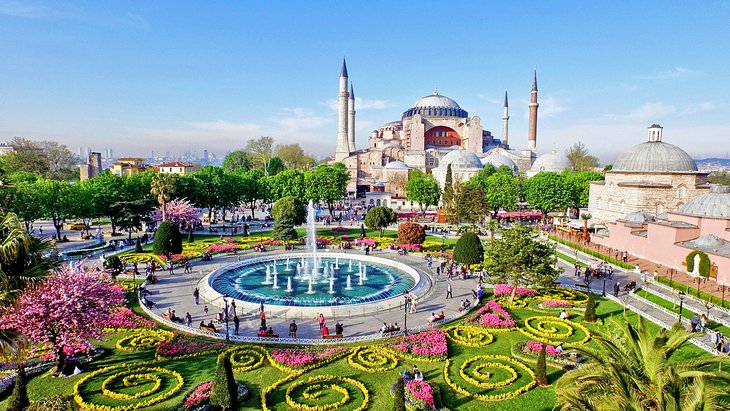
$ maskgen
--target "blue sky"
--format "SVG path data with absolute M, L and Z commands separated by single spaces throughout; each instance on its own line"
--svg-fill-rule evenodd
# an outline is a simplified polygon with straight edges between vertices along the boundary
M 60 140 L 76 152 L 79 145 L 101 150 L 112 148 L 117 156 L 207 149 L 220 154 L 245 146 L 248 139 L 270 134 L 279 143 L 299 142 L 308 152 L 321 156 L 334 153 L 337 122 L 335 107 L 341 61 L 345 55 L 357 100 L 357 146 L 366 145 L 368 131 L 397 118 L 419 98 L 435 91 L 452 98 L 497 136 L 501 135 L 502 98 L 506 89 L 510 96 L 510 143 L 515 149 L 526 147 L 527 111 L 533 66 L 537 65 L 539 86 L 538 151 L 563 150 L 579 139 L 606 164 L 622 151 L 645 140 L 646 127 L 654 122 L 664 126 L 664 139 L 683 148 L 695 157 L 727 156 L 730 151 L 730 2 L 626 1 L 403 2 L 383 1 L 349 2 L 174 2 L 170 1 L 118 2 L 0 1 L 0 142 L 16 136 Z

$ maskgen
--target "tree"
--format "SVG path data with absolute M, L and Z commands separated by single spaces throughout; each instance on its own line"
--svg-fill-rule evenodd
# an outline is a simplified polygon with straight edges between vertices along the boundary
M 116 307 L 124 303 L 124 291 L 122 287 L 112 284 L 109 280 L 98 279 L 98 273 L 86 270 L 72 271 L 69 267 L 57 272 L 34 288 L 24 291 L 16 304 L 10 307 L 0 318 L 0 329 L 16 329 L 23 333 L 31 342 L 39 344 L 50 344 L 53 350 L 58 371 L 62 371 L 67 353 L 75 350 L 88 351 L 91 347 L 91 340 L 102 338 L 103 331 L 99 324 L 110 316 Z
M 398 243 L 403 244 L 422 244 L 425 240 L 426 235 L 424 226 L 420 224 L 411 222 L 403 222 L 398 227 L 398 235 L 397 239 Z
M 200 222 L 201 210 L 192 205 L 187 199 L 175 199 L 166 204 L 166 208 L 167 220 L 176 224 L 180 227 L 191 227 Z M 152 219 L 156 221 L 162 221 L 162 206 L 153 213 Z
M 253 217 L 257 202 L 257 201 L 269 198 L 278 199 L 277 195 L 270 194 L 269 185 L 269 180 L 275 178 L 279 178 L 279 175 L 275 176 L 270 179 L 267 179 L 260 170 L 249 170 L 249 171 L 237 174 L 240 179 L 239 185 L 241 189 L 239 192 L 239 201 L 249 205 L 251 212 L 251 217 Z M 279 192 L 283 193 L 284 191 Z
M 216 374 L 213 386 L 211 390 L 210 400 L 210 404 L 220 407 L 224 410 L 236 409 L 238 394 L 236 381 L 234 377 L 229 353 L 225 352 L 218 356 L 216 367 Z
M 564 182 L 563 174 L 551 172 L 540 172 L 525 181 L 524 185 L 525 199 L 531 208 L 541 211 L 544 219 L 548 212 L 558 209 L 564 209 L 571 204 L 570 193 L 566 190 L 566 186 Z
M 546 360 L 546 352 L 547 344 L 542 343 L 540 353 L 539 351 L 536 367 L 535 373 L 536 383 L 540 386 L 548 386 L 549 384 L 547 379 Z
M 16 379 L 14 383 L 14 387 L 9 402 L 8 411 L 24 411 L 30 404 L 27 392 L 27 377 L 24 365 L 21 365 L 16 368 Z
M 145 198 L 128 201 L 120 201 L 113 204 L 111 210 L 117 222 L 117 227 L 122 230 L 126 230 L 128 234 L 128 238 L 131 240 L 132 236 L 132 232 L 137 232 L 142 230 L 142 224 L 152 221 L 149 215 L 151 208 L 149 202 Z
M 315 164 L 314 158 L 305 154 L 299 143 L 294 144 L 280 145 L 276 146 L 275 156 L 282 160 L 288 169 L 305 170 L 311 167 Z
M 596 310 L 595 312 L 596 304 L 595 300 L 592 295 L 589 294 L 587 303 L 586 304 L 586 310 L 584 314 L 584 321 L 589 322 L 595 322 L 597 319 Z
M 224 173 L 222 167 L 206 166 L 199 171 L 188 175 L 187 178 L 191 178 L 196 180 L 193 184 L 194 188 L 189 197 L 192 203 L 199 207 L 208 209 L 208 215 L 210 222 L 214 221 L 213 217 L 215 210 L 224 208 L 237 203 L 240 198 L 240 194 L 237 190 L 238 184 L 237 178 L 230 174 Z
M 169 221 L 165 221 L 160 224 L 155 235 L 153 243 L 153 252 L 157 255 L 180 254 L 182 251 L 182 239 L 177 224 L 173 223 Z
M 82 185 L 86 186 L 91 194 L 91 208 L 94 212 L 93 218 L 98 218 L 104 216 L 108 216 L 111 220 L 112 234 L 116 234 L 117 221 L 117 217 L 112 211 L 112 207 L 125 193 L 125 180 L 121 177 L 111 173 L 109 171 L 105 171 L 81 183 Z
M 511 210 L 515 208 L 519 199 L 520 189 L 520 182 L 518 177 L 514 176 L 509 168 L 505 173 L 501 166 L 496 172 L 487 178 L 485 191 L 486 201 L 490 209 L 494 212 L 493 216 L 495 217 L 500 209 L 505 210 Z
M 306 220 L 306 212 L 303 204 L 296 197 L 285 197 L 277 201 L 273 207 L 271 213 L 275 220 L 272 234 L 273 238 L 286 241 L 298 239 L 298 234 L 294 228 L 297 225 L 303 224 Z
M 306 197 L 305 173 L 299 170 L 293 169 L 289 169 L 272 176 L 268 179 L 271 198 L 275 200 L 290 196 L 296 197 L 297 199 L 304 200 Z
M 2 156 L 0 163 L 5 171 L 9 174 L 20 172 L 30 172 L 40 177 L 63 181 L 78 178 L 78 170 L 76 166 L 80 161 L 66 146 L 54 141 L 42 141 L 38 142 L 16 137 L 7 144 L 13 147 L 14 151 Z
M 485 260 L 485 269 L 499 281 L 509 283 L 513 286 L 511 300 L 513 300 L 516 288 L 529 286 L 538 287 L 550 287 L 561 271 L 556 266 L 556 258 L 553 246 L 537 238 L 537 232 L 517 222 L 512 228 L 502 231 L 502 238 L 494 240 L 492 247 Z
M 336 163 L 331 166 L 321 165 L 309 173 L 305 174 L 306 190 L 306 194 L 307 200 L 311 199 L 315 202 L 325 202 L 331 215 L 334 203 L 343 198 L 346 194 L 347 186 L 350 176 L 343 163 Z
M 496 216 L 487 221 L 486 226 L 490 233 L 490 247 L 494 245 L 494 241 L 495 235 L 496 232 L 501 231 L 502 227 L 499 223 L 498 218 L 497 220 Z
M 408 176 L 408 181 L 405 186 L 406 195 L 408 199 L 419 204 L 419 206 L 422 212 L 428 207 L 437 205 L 441 195 L 441 190 L 437 182 L 432 175 L 423 173 L 420 169 L 414 169 L 409 171 Z
M 477 224 L 483 221 L 488 212 L 484 191 L 481 186 L 467 184 L 463 185 L 458 182 L 454 184 L 455 188 L 454 193 L 455 197 L 453 202 L 456 208 L 456 221 L 460 222 L 464 221 L 471 224 Z M 456 187 L 458 183 L 458 189 Z
M 604 176 L 602 173 L 594 171 L 583 171 L 575 172 L 563 171 L 562 177 L 569 200 L 569 205 L 577 209 L 588 205 L 590 183 L 593 181 L 597 181 L 604 180 Z
M 579 141 L 565 151 L 566 156 L 570 162 L 573 170 L 576 171 L 592 170 L 600 166 L 599 165 L 597 157 L 590 155 L 588 150 L 582 142 Z
M 727 357 L 714 356 L 690 357 L 675 355 L 680 347 L 684 346 L 692 337 L 701 337 L 702 333 L 690 333 L 678 322 L 670 329 L 650 330 L 645 319 L 639 315 L 637 326 L 626 320 L 614 322 L 615 331 L 606 335 L 592 331 L 592 339 L 597 346 L 584 346 L 571 348 L 586 360 L 585 364 L 564 374 L 556 386 L 557 401 L 556 408 L 563 410 L 575 409 L 604 411 L 613 410 L 713 410 L 728 409 L 720 394 L 725 391 L 730 378 L 727 372 L 718 370 L 721 365 L 730 362 Z
M 444 188 L 443 193 L 443 201 L 442 199 L 443 204 L 448 204 L 452 202 L 454 196 L 453 181 L 452 169 L 451 164 L 449 164 L 446 171 Z
M 263 171 L 266 176 L 268 176 L 269 164 L 270 161 L 273 156 L 273 147 L 274 139 L 269 136 L 262 136 L 261 138 L 249 140 L 245 149 L 249 154 L 252 164 L 257 168 Z
M 274 156 L 269 161 L 267 169 L 267 176 L 273 176 L 285 170 L 286 170 L 286 166 L 284 162 L 281 158 Z
M 484 250 L 480 239 L 474 232 L 465 232 L 455 244 L 453 256 L 454 260 L 459 263 L 469 265 L 482 263 L 484 260 Z
M 364 224 L 371 229 L 378 229 L 382 238 L 384 230 L 389 224 L 397 223 L 397 216 L 395 212 L 388 207 L 382 206 L 375 206 L 368 211 L 365 217 Z
M 150 190 L 151 193 L 156 199 L 161 208 L 161 213 L 162 221 L 166 221 L 166 204 L 171 198 L 175 188 L 175 183 L 171 174 L 158 173 L 152 180 Z
M 223 162 L 222 167 L 225 173 L 235 173 L 250 170 L 252 166 L 251 161 L 250 155 L 246 152 L 242 150 L 237 150 L 227 154 Z
M 74 216 L 77 202 L 78 186 L 69 182 L 44 179 L 39 179 L 35 184 L 35 193 L 38 207 L 42 210 L 44 217 L 51 219 L 56 231 L 57 239 L 61 241 L 61 230 L 66 220 Z
M 29 230 L 32 223 L 40 218 L 44 217 L 43 209 L 38 206 L 36 187 L 34 180 L 30 182 L 22 181 L 16 184 L 8 190 L 7 203 L 7 209 L 15 213 L 25 224 L 25 228 Z

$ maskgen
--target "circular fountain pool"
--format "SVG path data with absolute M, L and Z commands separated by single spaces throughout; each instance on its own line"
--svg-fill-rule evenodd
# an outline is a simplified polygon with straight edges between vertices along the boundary
M 238 306 L 257 308 L 262 302 L 272 310 L 293 314 L 298 312 L 307 313 L 309 307 L 319 310 L 329 307 L 333 312 L 347 308 L 349 312 L 369 313 L 401 305 L 404 292 L 411 292 L 417 296 L 423 295 L 431 285 L 430 280 L 408 265 L 385 259 L 355 254 L 321 253 L 316 256 L 317 265 L 310 253 L 273 255 L 254 258 L 221 268 L 211 273 L 200 282 L 201 294 L 211 303 L 221 306 L 223 296 L 236 300 Z

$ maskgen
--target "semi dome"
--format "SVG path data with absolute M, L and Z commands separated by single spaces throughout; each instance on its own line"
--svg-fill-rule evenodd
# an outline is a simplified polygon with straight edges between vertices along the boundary
M 653 124 L 648 129 L 648 141 L 637 145 L 619 156 L 612 167 L 612 171 L 639 172 L 697 172 L 698 170 L 696 163 L 684 150 L 674 145 L 662 142 L 662 134 L 663 128 L 657 124 Z
M 518 167 L 514 161 L 510 158 L 504 155 L 495 153 L 494 154 L 490 154 L 482 158 L 481 161 L 482 165 L 486 166 L 488 164 L 492 164 L 496 169 L 503 165 L 507 166 L 514 172 L 518 170 Z
M 450 164 L 453 169 L 480 169 L 483 167 L 480 158 L 474 153 L 464 149 L 457 149 L 449 152 L 441 159 L 437 168 L 445 170 Z
M 457 102 L 447 96 L 439 95 L 437 91 L 434 94 L 427 96 L 421 98 L 414 103 L 413 107 L 403 113 L 403 117 L 410 117 L 416 114 L 426 117 L 457 117 L 464 118 L 468 117 L 468 113 L 459 106 Z
M 395 161 L 390 162 L 384 166 L 385 169 L 394 170 L 409 170 L 412 168 L 402 161 L 397 160 Z
M 551 152 L 539 156 L 533 164 L 529 171 L 533 174 L 536 174 L 540 172 L 557 172 L 559 173 L 566 169 L 570 169 L 572 167 L 570 162 L 566 156 L 562 153 L 560 153 L 556 150 L 552 150 Z
M 698 217 L 721 218 L 730 219 L 730 187 L 721 185 L 713 185 L 708 192 L 700 195 L 687 202 L 679 211 L 679 213 Z

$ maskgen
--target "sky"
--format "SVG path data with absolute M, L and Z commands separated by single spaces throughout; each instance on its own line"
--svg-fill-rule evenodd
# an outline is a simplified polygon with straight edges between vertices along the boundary
M 399 118 L 418 99 L 434 92 L 451 97 L 496 136 L 501 136 L 503 95 L 507 90 L 510 104 L 510 146 L 521 150 L 527 146 L 528 107 L 533 71 L 537 67 L 539 95 L 538 153 L 566 149 L 579 140 L 606 165 L 632 146 L 646 141 L 646 128 L 654 122 L 664 126 L 664 141 L 679 146 L 696 158 L 730 157 L 730 2 L 715 0 L 700 2 L 672 1 L 511 1 L 507 2 L 383 1 L 346 2 L 322 1 L 213 1 L 207 2 L 161 1 L 85 2 L 0 0 L 0 142 L 17 137 L 58 140 L 76 152 L 80 146 L 103 152 L 110 147 L 116 156 L 195 152 L 200 155 L 205 148 L 220 155 L 244 147 L 248 140 L 269 134 L 280 144 L 299 143 L 306 151 L 320 158 L 334 153 L 337 133 L 336 102 L 340 69 L 344 56 L 357 98 L 357 147 L 365 146 L 370 131 Z

